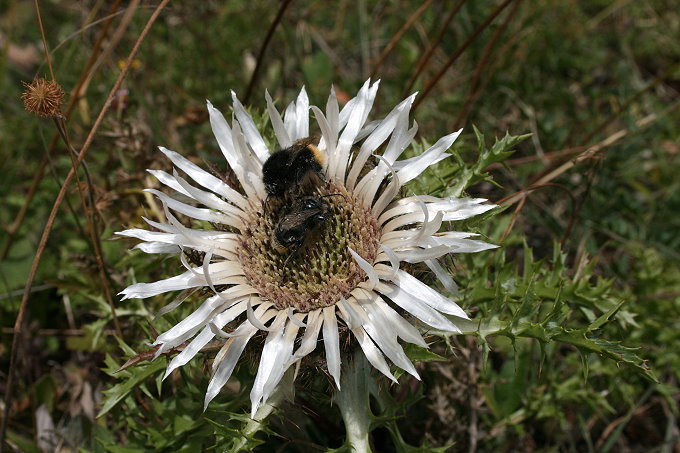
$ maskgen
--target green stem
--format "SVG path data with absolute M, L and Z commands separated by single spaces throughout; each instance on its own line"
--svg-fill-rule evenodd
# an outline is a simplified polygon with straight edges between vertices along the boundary
M 231 448 L 230 452 L 240 452 L 246 447 L 250 438 L 265 427 L 269 416 L 284 400 L 292 400 L 294 391 L 293 383 L 294 371 L 294 367 L 291 367 L 283 376 L 276 389 L 268 399 L 266 403 L 260 405 L 254 417 L 247 422 L 241 432 L 241 437 L 235 440 Z
M 341 382 L 341 389 L 335 392 L 334 400 L 339 408 L 346 428 L 347 444 L 351 445 L 353 451 L 359 453 L 371 453 L 369 437 L 372 415 L 370 411 L 369 388 L 372 382 L 370 367 L 362 351 L 358 349 L 349 365 L 343 371 Z

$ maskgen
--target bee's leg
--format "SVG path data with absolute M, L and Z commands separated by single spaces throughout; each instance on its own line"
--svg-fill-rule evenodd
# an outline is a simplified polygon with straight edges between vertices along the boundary
M 347 200 L 347 198 L 344 194 L 340 193 L 331 193 L 333 194 L 329 194 L 321 196 L 321 198 L 327 198 L 335 196 L 340 196 Z
M 263 204 L 263 212 L 267 213 L 269 211 L 270 203 L 270 199 L 273 197 L 270 195 L 268 195 Z
M 300 249 L 300 247 L 296 247 L 288 256 L 284 262 L 283 265 L 284 270 L 286 268 L 289 261 L 293 256 L 297 254 Z
M 317 189 L 319 187 L 326 184 L 326 182 L 322 175 L 310 171 L 301 176 L 298 185 L 298 190 L 299 194 L 313 194 Z

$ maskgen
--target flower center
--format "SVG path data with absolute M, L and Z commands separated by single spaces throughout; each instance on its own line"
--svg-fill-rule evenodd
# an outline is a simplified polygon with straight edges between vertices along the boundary
M 368 209 L 340 184 L 328 183 L 316 190 L 314 197 L 324 205 L 322 218 L 309 223 L 301 228 L 304 232 L 300 246 L 283 247 L 276 239 L 276 231 L 301 225 L 306 216 L 302 216 L 294 221 L 282 222 L 289 214 L 296 201 L 289 197 L 281 199 L 270 198 L 260 206 L 249 213 L 249 224 L 242 233 L 238 255 L 248 282 L 257 289 L 263 299 L 270 301 L 280 310 L 291 307 L 300 312 L 305 312 L 332 305 L 339 301 L 341 296 L 346 297 L 366 277 L 349 252 L 349 247 L 371 264 L 376 256 L 379 237 L 379 228 L 376 219 Z

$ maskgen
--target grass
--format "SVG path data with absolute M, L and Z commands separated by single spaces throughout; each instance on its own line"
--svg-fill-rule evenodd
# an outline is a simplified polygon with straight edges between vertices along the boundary
M 474 227 L 502 246 L 499 251 L 452 261 L 468 312 L 489 322 L 489 335 L 459 336 L 432 346 L 446 360 L 423 363 L 423 384 L 402 379 L 402 386 L 382 389 L 373 402 L 376 416 L 372 439 L 377 451 L 422 451 L 449 446 L 449 451 L 672 451 L 680 443 L 677 419 L 680 335 L 680 216 L 680 145 L 678 94 L 680 87 L 680 16 L 668 1 L 633 2 L 513 0 L 467 46 L 462 46 L 502 2 L 465 2 L 449 24 L 444 23 L 454 3 L 434 0 L 405 30 L 375 74 L 382 82 L 374 111 L 384 114 L 403 97 L 421 58 L 445 25 L 445 32 L 412 88 L 423 93 L 414 114 L 421 137 L 438 137 L 464 125 L 465 131 L 455 148 L 460 160 L 450 158 L 413 186 L 443 196 L 479 161 L 490 176 L 465 189 L 468 194 L 508 204 L 506 211 Z M 146 168 L 171 168 L 154 147 L 162 145 L 203 162 L 223 166 L 204 108 L 205 99 L 227 112 L 232 89 L 244 100 L 266 33 L 277 13 L 270 2 L 170 2 L 150 29 L 84 159 L 92 184 L 79 172 L 80 187 L 94 198 L 84 213 L 76 185 L 71 182 L 40 261 L 29 302 L 11 388 L 7 388 L 14 325 L 24 288 L 46 221 L 72 162 L 51 121 L 31 116 L 21 106 L 22 81 L 49 75 L 33 2 L 6 1 L 2 7 L 0 138 L 3 202 L 0 273 L 0 389 L 12 394 L 6 451 L 37 451 L 49 419 L 56 429 L 47 439 L 76 451 L 198 451 L 212 446 L 221 451 L 236 446 L 247 404 L 245 392 L 235 387 L 202 416 L 201 403 L 206 381 L 203 361 L 195 360 L 159 390 L 164 359 L 112 373 L 182 313 L 148 324 L 165 299 L 117 302 L 115 294 L 135 279 L 148 282 L 174 271 L 178 263 L 129 253 L 130 243 L 111 239 L 113 232 L 138 225 L 151 208 L 141 189 L 151 184 Z M 323 105 L 331 83 L 346 101 L 371 73 L 380 54 L 422 3 L 418 1 L 290 2 L 264 53 L 248 106 L 261 117 L 265 87 L 282 109 L 304 83 L 313 103 Z M 134 1 L 117 11 L 109 2 L 39 2 L 55 77 L 68 93 L 85 80 L 66 125 L 72 144 L 80 152 L 107 96 L 156 4 Z M 317 376 L 302 375 L 295 404 L 246 442 L 258 451 L 321 451 L 342 446 L 345 431 L 338 413 L 328 402 L 328 384 Z M 503 163 L 481 159 L 472 125 L 485 135 L 487 148 L 497 136 L 530 134 Z M 123 337 L 117 336 L 92 245 L 86 232 L 93 218 Z M 245 362 L 237 375 L 246 388 L 253 372 Z M 604 343 L 583 345 L 572 331 Z M 460 51 L 455 63 L 437 80 L 437 72 Z M 11 227 L 23 207 L 27 214 L 15 232 Z M 88 68 L 91 54 L 100 57 Z

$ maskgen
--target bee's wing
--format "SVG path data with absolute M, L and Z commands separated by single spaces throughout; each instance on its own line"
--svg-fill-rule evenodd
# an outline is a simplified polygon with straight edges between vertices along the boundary
M 317 207 L 312 209 L 302 209 L 294 211 L 286 215 L 280 220 L 279 225 L 279 229 L 291 229 L 297 227 L 306 223 L 310 219 L 321 212 Z

